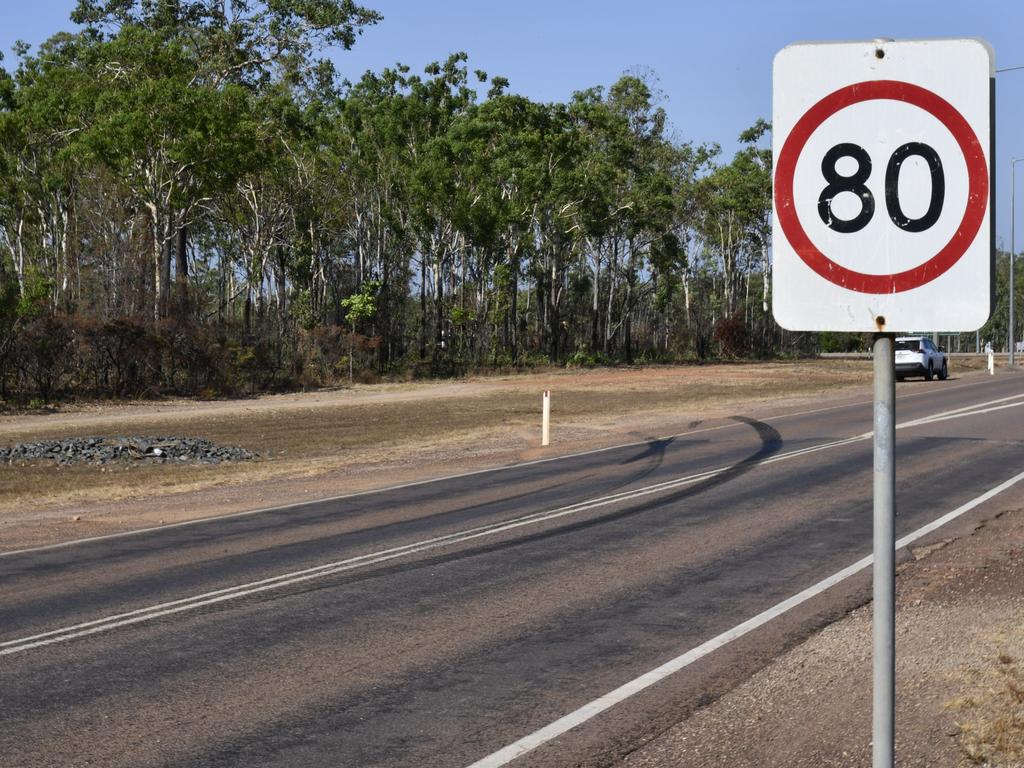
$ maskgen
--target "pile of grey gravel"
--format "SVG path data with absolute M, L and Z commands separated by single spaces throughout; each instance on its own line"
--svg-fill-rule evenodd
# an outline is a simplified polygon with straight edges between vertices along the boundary
M 0 447 L 0 463 L 14 463 L 51 460 L 61 465 L 80 463 L 103 465 L 118 463 L 183 463 L 218 464 L 222 462 L 253 459 L 258 455 L 244 448 L 218 445 L 206 439 L 175 436 L 154 437 L 119 436 L 115 437 L 82 437 L 17 444 L 12 447 Z

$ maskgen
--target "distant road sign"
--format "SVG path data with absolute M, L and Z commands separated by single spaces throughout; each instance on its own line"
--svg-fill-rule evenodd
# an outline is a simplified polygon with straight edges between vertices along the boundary
M 971 40 L 875 41 L 792 45 L 775 57 L 773 123 L 775 172 L 773 250 L 773 311 L 779 324 L 792 330 L 897 331 L 918 327 L 966 331 L 981 327 L 991 314 L 993 291 L 991 172 L 994 57 L 986 42 Z

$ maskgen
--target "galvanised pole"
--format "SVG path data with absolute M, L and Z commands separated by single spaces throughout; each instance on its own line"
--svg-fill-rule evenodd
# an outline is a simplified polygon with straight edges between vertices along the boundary
M 874 447 L 873 494 L 873 683 L 872 768 L 894 768 L 895 703 L 895 406 L 894 333 L 875 334 L 873 348 L 874 392 L 873 443 Z

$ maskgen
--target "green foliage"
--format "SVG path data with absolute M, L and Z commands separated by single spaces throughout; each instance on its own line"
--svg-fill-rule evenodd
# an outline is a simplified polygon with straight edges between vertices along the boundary
M 14 319 L 29 320 L 41 317 L 47 314 L 49 301 L 52 291 L 52 283 L 38 268 L 29 267 L 23 279 L 24 285 L 20 296 L 15 297 L 15 287 L 12 280 L 8 289 L 4 291 L 5 305 L 9 301 L 14 300 Z
M 142 28 L 168 39 L 185 38 L 194 46 L 197 57 L 203 62 L 206 77 L 219 82 L 230 79 L 251 84 L 268 82 L 276 68 L 287 78 L 315 77 L 326 61 L 316 57 L 323 48 L 333 46 L 350 49 L 364 26 L 379 22 L 380 15 L 349 0 L 233 0 L 229 5 L 217 0 L 80 0 L 70 18 L 96 37 L 117 37 L 127 27 Z
M 475 312 L 470 309 L 464 309 L 460 307 L 453 307 L 451 311 L 451 318 L 454 325 L 461 327 L 470 326 L 476 322 L 477 317 Z
M 818 344 L 821 352 L 830 353 L 842 353 L 859 352 L 864 351 L 864 339 L 862 335 L 858 334 L 827 332 L 823 332 L 818 335 Z
M 345 312 L 346 321 L 353 327 L 362 322 L 370 319 L 377 313 L 377 297 L 382 284 L 378 281 L 368 281 L 362 286 L 360 291 L 351 295 L 339 303 Z
M 348 0 L 79 0 L 72 17 L 83 30 L 55 35 L 33 55 L 23 47 L 15 72 L 0 74 L 0 395 L 47 388 L 49 395 L 83 389 L 129 397 L 159 391 L 219 393 L 329 384 L 362 368 L 364 379 L 412 368 L 414 373 L 454 376 L 478 366 L 578 365 L 768 354 L 792 344 L 766 312 L 772 168 L 767 123 L 758 121 L 740 137 L 742 147 L 730 161 L 720 160 L 718 148 L 681 141 L 667 121 L 652 74 L 629 72 L 607 87 L 584 88 L 565 103 L 539 103 L 515 93 L 507 79 L 472 68 L 462 51 L 415 71 L 402 64 L 341 83 L 325 50 L 349 47 L 379 15 Z M 73 327 L 74 342 L 64 358 L 25 342 L 45 318 Z
M 582 350 L 577 350 L 566 360 L 566 367 L 577 367 L 590 368 L 611 365 L 614 361 L 605 354 L 599 351 L 593 352 Z
M 307 331 L 311 330 L 316 324 L 310 295 L 308 290 L 300 290 L 294 296 L 290 308 L 291 315 L 298 324 L 300 328 Z

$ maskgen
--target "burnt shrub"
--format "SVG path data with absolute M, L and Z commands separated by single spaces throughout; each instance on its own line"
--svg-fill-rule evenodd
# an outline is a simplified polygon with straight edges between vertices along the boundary
M 74 324 L 65 315 L 47 315 L 35 318 L 26 323 L 16 340 L 13 358 L 19 375 L 21 387 L 25 392 L 33 392 L 46 404 L 59 394 L 66 381 L 76 368 Z
M 152 363 L 150 359 L 154 349 L 154 338 L 141 318 L 125 316 L 101 323 L 80 320 L 77 324 L 79 331 L 78 355 L 81 369 L 89 375 L 91 390 L 98 395 L 123 397 L 140 395 L 148 388 Z
M 241 327 L 236 325 L 205 326 L 196 323 L 178 321 L 170 329 L 165 338 L 167 351 L 174 368 L 173 384 L 176 392 L 207 397 L 235 395 L 247 390 L 252 392 L 260 386 L 262 380 L 258 366 L 268 361 L 252 353 L 252 347 L 243 341 Z
M 313 388 L 334 383 L 343 372 L 342 370 L 347 364 L 349 334 L 341 326 L 316 326 L 306 331 L 301 332 L 294 366 L 299 384 L 305 388 Z
M 721 320 L 716 324 L 714 332 L 714 340 L 718 343 L 721 354 L 726 357 L 739 357 L 747 353 L 750 347 L 749 333 L 745 323 L 742 311 L 737 310 L 729 317 Z

